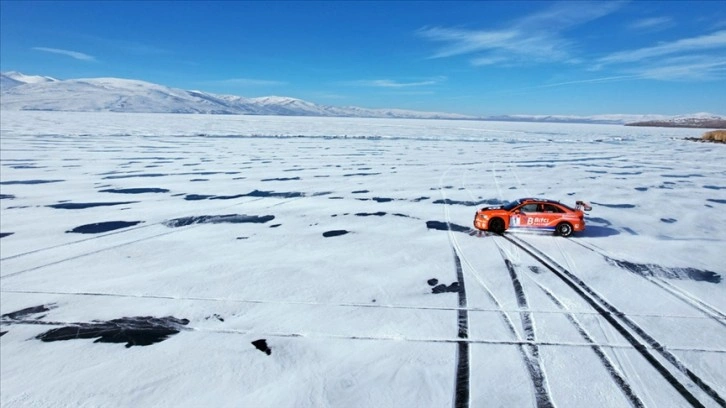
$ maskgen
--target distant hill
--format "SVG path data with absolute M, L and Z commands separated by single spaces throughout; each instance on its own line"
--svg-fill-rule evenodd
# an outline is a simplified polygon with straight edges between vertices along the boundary
M 230 95 L 220 95 L 197 91 L 189 91 L 137 80 L 114 78 L 101 78 L 58 80 L 46 77 L 30 76 L 15 72 L 0 73 L 0 107 L 4 110 L 88 111 L 116 112 L 226 114 L 308 116 L 405 118 L 446 119 L 477 119 L 470 116 L 456 114 L 390 109 L 370 109 L 355 107 L 339 107 L 317 104 L 294 98 L 274 96 L 254 98 L 247 98 Z
M 0 72 L 0 110 L 33 110 L 56 111 L 162 113 L 309 116 L 334 117 L 444 119 L 456 119 L 502 121 L 568 123 L 611 124 L 630 124 L 634 126 L 649 126 L 640 123 L 668 123 L 675 118 L 662 115 L 627 115 L 617 114 L 588 116 L 554 115 L 506 115 L 477 117 L 450 113 L 426 112 L 398 109 L 371 109 L 359 107 L 343 107 L 319 104 L 290 97 L 274 96 L 247 98 L 239 96 L 214 94 L 196 90 L 184 90 L 138 80 L 114 78 L 95 78 L 60 80 L 45 76 L 26 75 L 18 72 Z M 721 120 L 725 118 L 709 114 L 697 114 L 696 118 L 706 115 Z
M 667 119 L 643 121 L 625 124 L 628 126 L 659 127 L 699 128 L 718 129 L 722 129 L 726 128 L 726 118 L 706 113 L 702 113 L 689 116 L 684 116 Z

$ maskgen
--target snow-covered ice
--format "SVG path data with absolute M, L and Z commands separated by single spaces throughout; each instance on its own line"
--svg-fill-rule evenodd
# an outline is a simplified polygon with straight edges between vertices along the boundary
M 726 395 L 726 255 L 726 169 L 723 146 L 685 141 L 703 130 L 589 125 L 431 120 L 3 111 L 0 117 L 0 314 L 0 405 L 5 406 L 455 407 L 520 407 L 723 406 Z M 567 239 L 544 234 L 475 235 L 470 227 L 477 207 L 528 196 L 553 198 L 573 206 L 576 199 L 591 202 L 586 231 Z

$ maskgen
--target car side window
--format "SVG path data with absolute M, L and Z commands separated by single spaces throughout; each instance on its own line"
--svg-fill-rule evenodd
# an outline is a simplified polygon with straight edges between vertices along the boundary
M 537 212 L 537 204 L 526 204 L 520 208 L 521 212 L 527 213 L 536 212 Z
M 544 207 L 544 212 L 547 213 L 561 213 L 563 212 L 560 208 L 550 204 L 545 204 Z

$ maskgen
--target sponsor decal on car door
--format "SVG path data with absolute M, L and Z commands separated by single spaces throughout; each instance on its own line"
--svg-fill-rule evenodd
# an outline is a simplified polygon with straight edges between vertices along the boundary
M 525 216 L 521 214 L 512 214 L 511 213 L 509 223 L 510 221 L 510 228 L 518 228 L 522 227 L 522 224 L 527 222 L 526 221 Z

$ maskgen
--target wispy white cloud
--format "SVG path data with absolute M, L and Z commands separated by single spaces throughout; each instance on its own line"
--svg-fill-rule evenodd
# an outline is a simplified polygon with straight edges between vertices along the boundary
M 726 58 L 716 58 L 696 56 L 692 57 L 686 56 L 665 59 L 658 64 L 650 64 L 646 66 L 637 67 L 630 70 L 642 78 L 665 81 L 701 81 L 718 80 L 726 78 Z
M 491 65 L 506 64 L 509 60 L 509 58 L 502 56 L 495 56 L 491 55 L 493 56 L 488 56 L 478 57 L 471 60 L 471 63 L 476 66 L 484 66 Z
M 33 47 L 34 50 L 51 53 L 63 55 L 71 57 L 78 60 L 85 61 L 95 62 L 96 58 L 87 54 L 80 52 L 68 50 L 54 48 L 42 47 Z
M 504 28 L 493 30 L 475 30 L 458 28 L 428 27 L 417 30 L 418 35 L 431 41 L 445 44 L 434 52 L 431 58 L 443 58 L 464 55 L 473 55 L 471 63 L 475 65 L 483 65 L 543 62 L 574 62 L 571 51 L 575 44 L 561 34 L 568 29 L 584 24 L 612 13 L 621 7 L 621 2 L 565 2 L 554 4 L 544 11 L 532 14 L 512 22 Z
M 428 86 L 435 85 L 446 80 L 446 77 L 436 77 L 423 80 L 409 82 L 405 82 L 389 79 L 358 80 L 347 82 L 346 85 L 367 87 L 386 88 L 394 88 L 398 89 L 403 88 L 408 88 Z
M 656 46 L 637 49 L 613 53 L 598 60 L 600 64 L 610 64 L 635 62 L 662 56 L 683 53 L 691 53 L 698 51 L 722 48 L 726 48 L 726 30 L 725 30 L 706 35 L 697 37 L 683 39 L 667 43 L 660 44 Z
M 661 30 L 673 26 L 674 23 L 671 17 L 653 17 L 635 21 L 629 25 L 629 28 L 633 30 Z
M 571 85 L 576 85 L 590 83 L 598 83 L 615 82 L 624 81 L 643 78 L 643 74 L 634 74 L 630 75 L 622 75 L 603 77 L 586 79 L 580 80 L 568 81 L 555 83 L 551 83 L 538 86 L 535 88 L 544 88 L 557 87 Z
M 712 33 L 695 37 L 685 38 L 648 47 L 617 52 L 599 58 L 593 68 L 597 70 L 605 68 L 623 73 L 636 75 L 641 78 L 665 81 L 702 81 L 722 79 L 726 78 L 726 68 L 723 63 L 726 59 L 726 29 Z
M 584 1 L 574 2 L 564 1 L 562 2 L 554 3 L 551 7 L 543 11 L 526 16 L 516 22 L 516 26 L 525 29 L 543 29 L 555 31 L 563 31 L 572 27 L 581 25 L 608 15 L 613 13 L 620 9 L 625 2 L 621 1 L 612 1 L 608 2 L 598 1 Z

